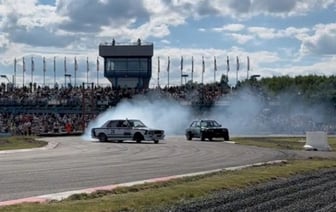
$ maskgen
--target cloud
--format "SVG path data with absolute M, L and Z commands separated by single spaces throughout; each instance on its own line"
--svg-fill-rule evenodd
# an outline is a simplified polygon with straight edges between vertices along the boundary
M 231 33 L 227 35 L 230 36 L 236 41 L 236 42 L 240 44 L 244 44 L 249 41 L 255 38 L 251 35 L 247 35 L 235 33 Z
M 225 25 L 221 27 L 213 28 L 213 31 L 220 32 L 225 31 L 236 32 L 241 31 L 246 27 L 242 24 L 227 24 L 229 25 Z
M 229 6 L 234 12 L 238 14 L 241 13 L 248 13 L 250 11 L 251 7 L 252 4 L 250 0 L 242 0 L 238 1 L 234 0 L 230 0 L 229 2 Z
M 138 23 L 143 23 L 149 21 L 149 15 L 148 11 L 144 8 L 143 1 L 124 0 L 120 1 L 102 1 L 98 2 L 89 0 L 83 0 L 79 1 L 71 0 L 72 1 L 64 0 L 58 1 L 57 10 L 58 14 L 68 17 L 68 20 L 61 24 L 60 25 L 61 28 L 68 31 L 93 32 L 99 31 L 102 26 L 109 26 L 118 27 L 126 23 L 133 19 Z
M 315 34 L 304 39 L 301 51 L 305 52 L 303 53 L 308 53 L 324 55 L 332 55 L 336 54 L 336 24 L 334 23 L 332 24 L 325 24 L 327 25 L 320 24 L 315 27 Z
M 280 0 L 282 1 L 276 0 L 257 0 L 253 1 L 253 9 L 259 11 L 263 11 L 271 13 L 287 13 L 294 10 L 295 9 L 297 4 L 298 4 L 298 1 L 292 0 Z
M 229 15 L 236 17 L 249 17 L 256 16 L 262 14 L 268 16 L 282 16 L 280 17 L 293 16 L 304 15 L 311 11 L 319 9 L 328 7 L 336 4 L 335 0 L 322 0 L 318 1 L 312 0 L 280 0 L 282 1 L 276 0 L 244 0 L 238 1 L 234 0 L 230 0 L 227 6 L 230 8 L 231 12 L 226 12 L 222 14 Z

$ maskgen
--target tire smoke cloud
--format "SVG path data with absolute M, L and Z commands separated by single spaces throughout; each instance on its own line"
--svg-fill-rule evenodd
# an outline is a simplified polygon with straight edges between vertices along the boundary
M 166 135 L 183 135 L 192 120 L 203 119 L 213 119 L 218 121 L 224 127 L 228 128 L 230 135 L 254 135 L 277 134 L 305 134 L 305 131 L 318 130 L 319 124 L 325 122 L 325 104 L 312 105 L 298 98 L 295 94 L 287 93 L 283 93 L 275 97 L 271 100 L 263 95 L 248 88 L 244 88 L 240 90 L 224 96 L 215 103 L 213 107 L 205 108 L 192 107 L 189 105 L 183 105 L 178 101 L 163 94 L 158 91 L 154 91 L 144 95 L 138 95 L 130 99 L 123 100 L 116 106 L 109 109 L 90 122 L 82 138 L 85 140 L 91 140 L 90 132 L 93 127 L 99 127 L 104 124 L 107 120 L 116 119 L 139 119 L 145 123 L 148 127 L 165 130 Z
M 165 130 L 165 135 L 174 135 L 183 133 L 186 127 L 189 123 L 192 116 L 192 111 L 189 107 L 181 105 L 179 102 L 170 98 L 163 97 L 159 94 L 155 93 L 151 93 L 146 95 L 140 95 L 136 96 L 131 99 L 122 100 L 117 106 L 109 109 L 101 114 L 95 119 L 90 122 L 81 139 L 87 140 L 91 140 L 91 129 L 95 127 L 99 127 L 104 124 L 107 120 L 116 119 L 138 119 L 142 121 L 147 127 L 157 129 L 161 129 Z

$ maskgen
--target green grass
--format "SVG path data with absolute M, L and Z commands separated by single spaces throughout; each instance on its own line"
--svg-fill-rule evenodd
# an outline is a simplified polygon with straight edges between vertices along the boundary
M 34 138 L 36 137 L 17 136 L 13 137 L 0 137 L 0 151 L 3 150 L 11 150 L 20 149 L 33 148 L 42 147 L 48 144 L 46 143 L 48 142 L 37 140 Z
M 154 208 L 160 206 L 175 204 L 180 202 L 203 197 L 212 193 L 212 192 L 224 189 L 238 189 L 243 188 L 260 183 L 279 178 L 284 178 L 301 173 L 312 171 L 324 168 L 336 167 L 336 160 L 328 159 L 321 159 L 315 158 L 308 160 L 295 160 L 275 165 L 270 165 L 258 167 L 253 167 L 240 170 L 215 173 L 202 176 L 190 177 L 174 180 L 167 182 L 156 183 L 140 185 L 126 188 L 120 188 L 113 191 L 102 191 L 88 195 L 89 194 L 81 194 L 75 195 L 66 200 L 58 202 L 54 202 L 39 204 L 22 204 L 0 208 L 0 211 L 23 211 L 27 212 L 46 211 L 88 211 L 92 212 L 99 211 L 144 211 L 149 208 Z
M 231 139 L 236 142 L 238 144 L 255 146 L 262 147 L 271 148 L 284 149 L 299 150 L 303 150 L 303 147 L 305 143 L 305 137 L 239 137 L 235 138 Z M 332 149 L 332 150 L 336 150 L 336 137 L 328 137 L 328 142 Z

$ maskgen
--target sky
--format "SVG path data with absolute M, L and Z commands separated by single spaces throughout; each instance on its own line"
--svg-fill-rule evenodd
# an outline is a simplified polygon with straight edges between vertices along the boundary
M 191 58 L 194 57 L 194 66 L 193 81 L 202 82 L 202 58 L 204 58 L 204 84 L 219 81 L 222 74 L 227 74 L 227 58 L 229 58 L 229 84 L 234 86 L 237 80 L 237 57 L 239 62 L 238 80 L 244 80 L 249 76 L 257 74 L 262 77 L 307 75 L 312 74 L 330 76 L 336 72 L 336 0 L 185 0 L 0 0 L 0 73 L 8 77 L 0 77 L 0 83 L 15 80 L 17 85 L 21 86 L 32 81 L 40 84 L 53 85 L 54 80 L 60 84 L 70 80 L 74 83 L 76 74 L 76 83 L 93 82 L 102 85 L 109 85 L 109 81 L 103 77 L 103 58 L 98 57 L 98 47 L 100 43 L 109 42 L 114 38 L 117 43 L 133 43 L 139 38 L 144 42 L 154 43 L 154 55 L 152 59 L 153 74 L 149 86 L 166 86 L 168 82 L 167 61 L 170 56 L 169 85 L 181 85 L 181 57 L 183 57 L 183 74 L 189 75 L 183 82 L 191 80 Z M 72 76 L 65 79 L 64 60 L 66 56 L 66 71 Z M 158 56 L 160 60 L 160 72 L 158 78 Z M 54 73 L 54 58 L 56 63 L 56 77 Z M 78 69 L 75 73 L 75 59 L 78 64 Z M 23 57 L 25 61 L 25 72 L 23 73 Z M 249 57 L 250 65 L 248 72 L 247 57 Z M 99 71 L 97 72 L 97 57 L 99 61 Z M 216 73 L 214 62 L 216 57 Z M 16 59 L 16 69 L 13 67 Z M 87 72 L 87 60 L 89 69 Z

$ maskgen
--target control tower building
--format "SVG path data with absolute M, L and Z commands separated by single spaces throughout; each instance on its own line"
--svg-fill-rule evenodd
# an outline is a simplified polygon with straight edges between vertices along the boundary
M 104 57 L 104 75 L 112 84 L 112 88 L 116 89 L 119 88 L 148 88 L 152 73 L 152 67 L 153 45 L 152 43 L 142 43 L 140 39 L 136 43 L 126 44 L 117 44 L 113 39 L 111 43 L 105 43 L 99 45 L 99 56 Z

